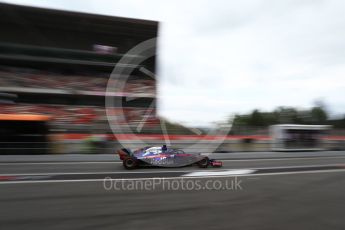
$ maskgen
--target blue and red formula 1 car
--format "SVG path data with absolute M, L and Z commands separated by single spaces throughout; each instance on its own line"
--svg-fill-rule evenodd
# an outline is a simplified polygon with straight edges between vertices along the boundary
M 117 151 L 120 158 L 123 162 L 123 166 L 127 169 L 133 169 L 144 166 L 169 167 L 180 167 L 192 165 L 196 165 L 202 168 L 206 168 L 209 166 L 218 167 L 222 167 L 222 162 L 210 159 L 206 156 L 199 154 L 190 154 L 186 153 L 182 150 L 173 148 L 168 148 L 164 145 L 161 147 L 147 147 L 139 149 L 133 152 L 127 149 L 121 149 Z

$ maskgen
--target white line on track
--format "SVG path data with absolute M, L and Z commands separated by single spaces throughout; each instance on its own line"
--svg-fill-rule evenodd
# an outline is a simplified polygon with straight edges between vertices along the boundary
M 225 168 L 216 170 L 212 169 L 206 170 L 208 169 L 202 170 L 195 170 L 191 169 L 187 170 L 157 170 L 153 169 L 150 171 L 142 171 L 144 170 L 136 171 L 111 171 L 89 172 L 63 172 L 41 173 L 4 173 L 0 174 L 0 176 L 29 176 L 35 175 L 39 176 L 46 175 L 75 175 L 82 174 L 80 175 L 107 174 L 149 174 L 172 173 L 206 173 L 204 174 L 211 173 L 218 173 L 227 172 L 233 170 L 233 171 L 246 170 L 272 169 L 277 169 L 302 168 L 315 167 L 344 166 L 345 169 L 345 164 L 320 164 L 316 165 L 309 165 L 289 166 L 267 167 L 245 168 L 239 168 L 231 169 Z
M 343 166 L 345 170 L 345 164 L 320 164 L 316 165 L 310 164 L 308 165 L 302 165 L 294 166 L 296 165 L 288 166 L 283 166 L 269 167 L 265 167 L 249 168 L 254 170 L 265 169 L 283 169 L 287 168 L 285 169 L 296 168 L 301 168 L 318 167 L 324 167 L 335 166 L 339 167 Z
M 56 172 L 50 173 L 23 173 L 17 174 L 19 173 L 5 174 L 7 173 L 0 174 L 0 176 L 15 176 L 34 175 L 72 175 L 85 174 L 85 175 L 89 174 L 93 175 L 91 174 L 153 174 L 158 173 L 156 174 L 163 173 L 179 173 L 198 172 L 202 172 L 200 171 L 190 169 L 192 170 L 164 170 L 140 171 L 134 171 L 136 172 L 130 171 L 111 171 L 91 172 L 64 172 L 60 173 Z M 217 171 L 225 171 L 223 170 L 216 170 Z M 211 170 L 214 172 L 215 170 Z
M 137 178 L 117 179 L 110 179 L 113 181 L 134 180 L 158 180 L 156 179 L 165 180 L 187 179 L 196 179 L 217 178 L 222 178 L 238 176 L 239 177 L 243 177 L 264 176 L 285 175 L 298 174 L 307 174 L 324 173 L 328 173 L 345 172 L 345 169 L 336 169 L 332 170 L 317 170 L 307 171 L 285 172 L 269 173 L 255 174 L 251 174 L 231 175 L 233 176 L 226 175 L 220 176 L 198 177 L 183 177 L 185 176 L 177 177 L 169 177 L 159 178 L 155 177 L 149 178 Z M 78 179 L 74 180 L 43 180 L 21 181 L 6 181 L 0 182 L 0 185 L 5 184 L 33 184 L 38 183 L 36 184 L 43 183 L 61 183 L 82 182 L 101 182 L 105 180 L 103 179 Z
M 216 171 L 207 171 L 193 172 L 182 175 L 182 176 L 189 177 L 201 177 L 218 176 L 226 176 L 237 175 L 250 174 L 255 172 L 257 170 L 249 169 L 239 169 L 237 170 Z
M 345 169 L 329 169 L 327 170 L 316 170 L 302 171 L 288 172 L 284 172 L 266 173 L 262 173 L 247 175 L 245 176 L 267 176 L 282 175 L 299 174 L 306 174 L 323 173 L 340 172 L 345 172 Z M 240 176 L 242 176 L 241 174 Z

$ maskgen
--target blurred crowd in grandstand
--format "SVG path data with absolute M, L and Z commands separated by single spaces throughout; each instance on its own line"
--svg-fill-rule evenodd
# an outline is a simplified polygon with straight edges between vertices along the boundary
M 101 74 L 100 73 L 91 75 L 77 75 L 40 70 L 25 68 L 19 68 L 0 66 L 0 87 L 14 87 L 42 89 L 55 89 L 72 91 L 80 91 L 105 92 L 109 78 L 109 75 Z M 128 82 L 124 85 L 123 89 L 113 89 L 120 92 L 124 92 L 132 94 L 143 93 L 150 95 L 155 95 L 155 83 L 153 80 L 141 79 L 136 79 Z
M 102 73 L 84 74 L 59 73 L 58 71 L 51 71 L 26 68 L 20 68 L 0 66 L 0 88 L 5 89 L 14 88 L 14 92 L 21 89 L 26 90 L 44 89 L 48 91 L 59 90 L 69 91 L 70 94 L 78 94 L 81 92 L 99 92 L 100 95 L 105 95 L 107 84 L 109 77 Z M 50 115 L 52 119 L 51 123 L 53 127 L 67 127 L 67 130 L 73 130 L 73 127 L 83 127 L 87 130 L 91 125 L 93 130 L 98 128 L 103 132 L 109 131 L 108 123 L 104 106 L 61 105 L 55 104 L 23 103 L 0 104 L 0 114 L 39 114 Z M 141 122 L 145 124 L 150 124 L 157 123 L 155 116 L 155 111 L 148 113 L 147 109 L 138 107 L 129 107 L 127 108 L 115 108 L 111 109 L 111 115 L 115 118 L 117 125 L 129 124 L 133 126 Z M 125 83 L 122 89 L 114 89 L 114 93 L 137 95 L 144 93 L 153 97 L 155 96 L 155 83 L 153 80 L 141 79 L 134 79 Z

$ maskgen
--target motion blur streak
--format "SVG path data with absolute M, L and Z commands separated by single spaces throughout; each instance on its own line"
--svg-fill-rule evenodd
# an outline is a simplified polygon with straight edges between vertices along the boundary
M 311 229 L 316 230 L 345 229 L 344 207 L 345 181 L 345 122 L 343 97 L 344 91 L 344 15 L 341 1 L 253 1 L 243 4 L 238 1 L 139 1 L 135 0 L 95 1 L 28 1 L 32 4 L 62 6 L 60 10 L 0 3 L 0 229 L 91 229 L 148 229 L 152 230 L 177 229 L 235 229 L 248 230 Z M 175 23 L 114 16 L 110 16 L 120 8 L 130 15 L 145 15 L 151 18 L 161 15 Z M 106 9 L 109 16 L 70 11 L 73 7 L 94 12 Z M 165 33 L 171 26 L 175 33 Z
M 15 184 L 0 184 L 0 196 L 2 207 L 0 211 L 0 223 L 8 229 L 35 228 L 39 227 L 54 229 L 61 229 L 61 227 L 91 229 L 99 228 L 112 230 L 115 226 L 128 229 L 136 228 L 149 229 L 170 229 L 169 225 L 183 229 L 189 229 L 193 227 L 196 221 L 203 226 L 213 223 L 217 223 L 217 229 L 229 229 L 229 222 L 233 227 L 245 229 L 276 229 L 284 223 L 284 228 L 308 228 L 319 229 L 340 228 L 345 224 L 342 215 L 343 204 L 337 200 L 341 199 L 345 190 L 344 172 L 332 172 L 320 170 L 316 173 L 291 174 L 270 176 L 266 177 L 254 174 L 241 177 L 243 190 L 237 191 L 208 190 L 192 191 L 163 191 L 158 187 L 152 191 L 139 190 L 126 191 L 104 190 L 102 179 L 85 179 L 69 183 L 37 183 Z M 330 159 L 319 157 L 313 162 L 307 163 L 308 161 L 301 162 L 297 159 L 269 162 L 264 163 L 253 158 L 249 166 L 255 168 L 275 166 L 286 167 L 325 165 L 333 163 L 345 165 L 345 159 Z M 149 178 L 164 176 L 164 170 L 154 169 L 148 175 L 147 169 L 141 169 L 138 173 L 127 172 L 127 175 L 121 174 L 121 179 L 133 174 L 137 179 L 138 175 Z M 234 167 L 243 168 L 243 162 L 227 161 L 225 171 Z M 175 172 L 180 175 L 186 172 L 195 170 L 188 168 L 184 169 L 169 170 L 166 174 Z M 112 167 L 115 175 L 118 172 L 123 172 L 120 166 L 105 164 L 105 168 Z M 36 165 L 27 165 L 26 172 L 32 172 L 36 170 Z M 51 171 L 51 169 L 40 167 L 40 173 Z M 70 166 L 62 166 L 59 170 L 69 170 Z M 297 221 L 291 221 L 286 218 L 287 215 Z M 110 176 L 116 178 L 112 173 L 101 176 Z M 216 180 L 227 180 L 225 176 Z M 319 221 L 314 221 L 317 216 Z M 5 174 L 6 169 L 2 169 Z

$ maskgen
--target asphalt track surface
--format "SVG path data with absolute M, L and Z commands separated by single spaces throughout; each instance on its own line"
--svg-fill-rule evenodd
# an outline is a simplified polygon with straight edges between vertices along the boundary
M 268 153 L 247 153 L 213 154 L 214 158 L 223 159 L 224 167 L 203 169 L 195 167 L 186 167 L 175 169 L 147 168 L 130 171 L 125 171 L 116 157 L 109 155 L 90 156 L 86 155 L 26 156 L 0 156 L 0 229 L 173 229 L 345 229 L 344 215 L 345 201 L 345 152 Z

